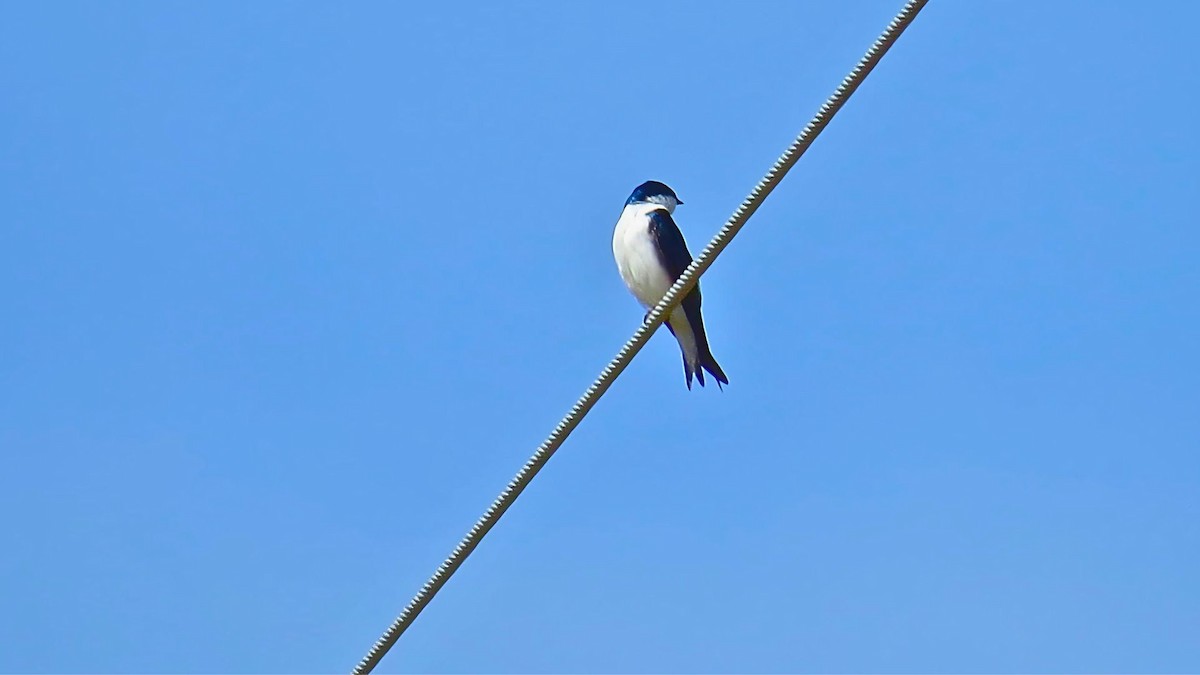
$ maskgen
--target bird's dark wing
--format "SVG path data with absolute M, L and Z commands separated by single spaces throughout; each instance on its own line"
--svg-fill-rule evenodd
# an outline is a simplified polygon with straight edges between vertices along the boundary
M 648 213 L 650 222 L 649 228 L 651 236 L 656 246 L 658 256 L 661 263 L 667 271 L 672 281 L 677 280 L 692 261 L 692 257 L 681 232 L 666 209 L 657 209 Z
M 659 260 L 674 283 L 693 260 L 681 232 L 666 209 L 657 209 L 649 213 L 649 231 L 654 242 Z M 702 368 L 712 373 L 719 383 L 729 383 L 727 378 L 711 354 L 704 326 L 701 310 L 701 294 L 698 280 L 680 303 L 695 338 L 699 362 L 695 370 L 695 374 L 700 385 L 704 386 L 704 376 Z M 688 385 L 690 389 L 692 367 L 685 356 L 685 371 L 688 375 Z M 674 333 L 668 320 L 665 325 Z
M 673 282 L 679 278 L 691 262 L 692 258 L 682 234 L 667 210 L 657 209 L 649 213 L 650 224 L 649 228 L 651 236 L 656 246 L 658 257 Z M 703 325 L 700 311 L 701 307 L 701 294 L 698 281 L 683 299 L 681 305 L 698 338 L 703 339 Z

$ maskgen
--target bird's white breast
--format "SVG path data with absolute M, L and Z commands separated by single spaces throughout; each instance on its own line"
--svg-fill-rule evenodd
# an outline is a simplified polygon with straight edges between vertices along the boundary
M 652 204 L 634 204 L 625 207 L 616 225 L 613 240 L 613 252 L 621 277 L 634 296 L 646 307 L 653 307 L 668 291 L 672 282 L 659 259 L 656 245 L 649 231 L 648 211 L 662 207 Z

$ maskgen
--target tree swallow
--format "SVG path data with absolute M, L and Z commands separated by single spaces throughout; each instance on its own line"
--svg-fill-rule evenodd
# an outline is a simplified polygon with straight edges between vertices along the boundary
M 620 274 L 625 284 L 642 305 L 650 310 L 658 303 L 691 262 L 692 258 L 682 234 L 672 219 L 673 209 L 682 202 L 671 188 L 661 182 L 647 181 L 636 188 L 627 200 L 614 232 L 613 251 Z M 728 380 L 710 351 L 701 314 L 701 293 L 698 281 L 664 322 L 681 347 L 687 386 L 691 389 L 693 374 L 702 387 L 705 383 L 705 369 L 721 384 L 728 384 Z

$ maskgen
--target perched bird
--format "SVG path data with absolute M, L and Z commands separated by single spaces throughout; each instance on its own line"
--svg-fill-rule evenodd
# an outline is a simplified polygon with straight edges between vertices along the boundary
M 682 234 L 671 217 L 675 207 L 682 203 L 672 189 L 661 182 L 647 181 L 636 188 L 626 202 L 614 232 L 613 251 L 620 274 L 625 284 L 642 305 L 650 310 L 658 303 L 691 262 L 692 258 Z M 701 313 L 701 290 L 697 282 L 664 322 L 679 343 L 682 353 L 687 387 L 691 389 L 693 374 L 702 387 L 705 383 L 705 369 L 721 384 L 728 384 L 728 380 L 710 351 Z

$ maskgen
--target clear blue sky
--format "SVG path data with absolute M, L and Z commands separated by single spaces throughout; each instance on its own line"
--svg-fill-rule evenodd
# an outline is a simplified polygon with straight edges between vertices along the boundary
M 648 177 L 669 182 L 687 203 L 675 214 L 695 252 L 706 242 L 901 5 L 899 0 L 849 3 L 625 4 L 5 3 L 0 28 L 0 449 L 0 671 L 347 671 L 360 657 L 638 324 L 643 312 L 620 283 L 610 252 L 611 230 L 627 192 Z M 1197 671 L 1200 666 L 1200 190 L 1198 4 L 933 2 L 703 281 L 709 337 L 732 385 L 688 392 L 674 341 L 658 334 L 384 663 L 384 671 L 506 672 L 847 671 Z

